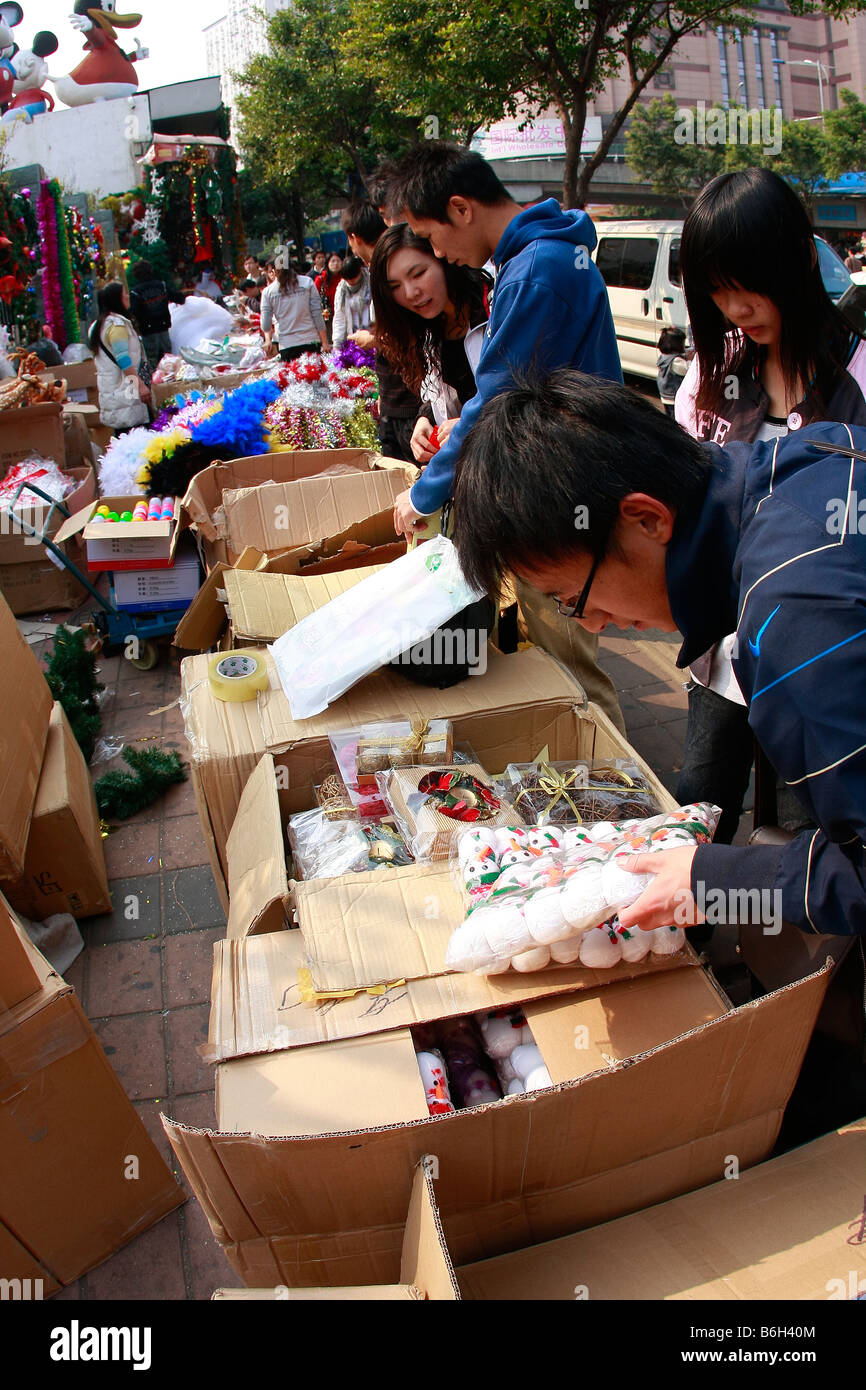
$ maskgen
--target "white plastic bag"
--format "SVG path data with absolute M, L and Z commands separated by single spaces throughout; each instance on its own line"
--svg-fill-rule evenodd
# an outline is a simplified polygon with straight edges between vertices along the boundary
M 319 714 L 357 682 L 419 642 L 425 641 L 441 626 L 483 595 L 466 583 L 453 543 L 441 535 L 419 546 L 345 592 L 286 632 L 270 649 L 295 720 Z
M 223 338 L 233 327 L 233 316 L 206 296 L 190 295 L 182 305 L 170 305 L 171 319 L 170 339 L 173 353 L 177 354 L 185 347 L 194 347 L 204 338 Z

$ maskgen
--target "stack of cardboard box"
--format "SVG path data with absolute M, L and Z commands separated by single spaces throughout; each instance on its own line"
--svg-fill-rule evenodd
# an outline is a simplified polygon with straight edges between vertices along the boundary
M 21 914 L 40 921 L 61 911 L 80 918 L 111 910 L 98 813 L 88 769 L 60 705 L 54 704 L 47 683 L 7 604 L 0 598 L 0 702 L 4 711 L 0 753 L 0 889 Z
M 378 720 L 447 717 L 490 773 L 546 750 L 550 759 L 627 757 L 638 763 L 663 808 L 674 803 L 649 769 L 557 663 L 536 648 L 507 656 L 490 649 L 485 673 L 443 691 L 412 684 L 394 669 L 369 676 L 317 717 L 296 722 L 269 659 L 269 686 L 248 703 L 222 703 L 210 691 L 207 656 L 188 657 L 182 664 L 182 697 L 197 803 L 217 885 L 228 909 L 227 938 L 215 946 L 210 1031 L 202 1055 L 216 1066 L 217 1131 L 195 1130 L 167 1120 L 170 1141 L 227 1255 L 247 1285 L 288 1287 L 397 1285 L 415 1166 L 427 1154 L 436 1164 L 438 1220 L 455 1264 L 465 1265 L 572 1234 L 722 1178 L 731 1153 L 743 1169 L 768 1157 L 827 985 L 826 970 L 745 1008 L 734 1008 L 688 946 L 679 956 L 596 972 L 575 965 L 481 979 L 447 972 L 444 946 L 464 911 L 446 865 L 436 863 L 291 884 L 286 870 L 285 827 L 289 815 L 314 805 L 313 785 L 330 755 L 329 732 Z M 273 560 L 264 526 L 273 513 L 262 484 L 226 493 L 198 524 L 212 525 L 213 595 L 223 594 L 244 641 L 266 639 L 279 616 L 328 600 L 328 584 L 293 591 L 306 557 L 348 567 L 358 559 L 348 531 L 315 534 Z M 421 1023 L 521 1003 L 553 1083 L 547 1088 L 441 1117 L 428 1114 L 411 1030 Z M 394 543 L 388 507 L 354 523 L 369 530 L 359 545 Z M 199 632 L 218 643 L 221 619 L 211 610 Z M 321 479 L 335 495 L 346 479 Z M 240 496 L 244 520 L 227 516 Z M 204 478 L 198 497 L 217 480 Z

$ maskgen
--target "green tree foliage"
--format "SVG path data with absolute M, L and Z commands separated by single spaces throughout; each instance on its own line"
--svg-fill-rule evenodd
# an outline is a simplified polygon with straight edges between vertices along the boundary
M 866 170 L 866 105 L 850 90 L 842 89 L 839 95 L 841 104 L 838 109 L 826 113 L 824 126 L 827 146 L 826 167 L 829 178 L 836 178 L 847 172 Z

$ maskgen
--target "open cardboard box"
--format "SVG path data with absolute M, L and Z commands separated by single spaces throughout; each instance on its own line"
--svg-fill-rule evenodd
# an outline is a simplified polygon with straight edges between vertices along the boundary
M 732 1153 L 743 1170 L 765 1159 L 771 1151 L 826 989 L 828 968 L 742 1008 L 732 1008 L 703 970 L 695 965 L 541 999 L 522 981 L 527 1017 L 553 1077 L 554 1086 L 445 1116 L 429 1117 L 408 1028 L 221 1062 L 217 1072 L 217 1133 L 163 1121 L 172 1146 L 228 1258 L 247 1285 L 301 1287 L 400 1283 L 401 1249 L 415 1166 L 426 1153 L 436 1157 L 441 1224 L 454 1262 L 463 1265 L 573 1233 L 719 1180 Z M 287 1029 L 308 1006 L 289 996 L 280 1006 Z M 315 1024 L 322 1030 L 344 1001 L 328 1001 Z M 286 939 L 287 933 L 229 945 L 234 948 Z M 368 1017 L 383 1005 L 376 996 L 364 1000 Z
M 0 411 L 0 474 L 5 475 L 9 467 L 20 462 L 34 453 L 53 460 L 62 466 L 65 454 L 62 419 L 63 407 L 54 401 L 18 409 L 13 408 Z
M 866 1295 L 866 1245 L 852 1243 L 850 1233 L 862 1219 L 863 1173 L 866 1169 L 866 1120 L 860 1120 L 748 1171 L 620 1219 L 578 1233 L 478 1263 L 454 1267 L 439 1212 L 433 1177 L 439 1167 L 434 1155 L 425 1156 L 416 1170 L 401 1248 L 399 1284 L 292 1290 L 283 1287 L 215 1290 L 214 1299 L 334 1301 L 410 1299 L 504 1301 L 644 1300 L 783 1301 L 851 1300 Z
M 14 930 L 38 978 L 38 990 L 0 1016 L 0 1073 L 3 1102 L 0 1106 L 0 1255 L 4 1278 L 43 1278 L 45 1293 L 69 1284 L 184 1202 L 185 1196 L 124 1091 L 72 989 L 37 951 L 13 917 Z M 7 907 L 0 898 L 0 940 Z
M 414 718 L 451 718 L 456 742 L 467 741 L 490 774 L 500 773 L 510 761 L 529 762 L 546 746 L 552 759 L 629 757 L 641 768 L 663 810 L 675 804 L 646 763 L 631 748 L 600 709 L 587 707 L 583 692 L 567 671 L 537 647 L 506 656 L 489 647 L 486 672 L 443 690 L 416 684 L 389 667 L 362 680 L 318 717 L 295 721 L 269 655 L 270 686 L 253 701 L 230 704 L 214 698 L 208 680 L 208 656 L 187 657 L 181 664 L 181 706 L 191 750 L 192 777 L 200 819 L 218 889 L 227 907 L 228 862 L 225 850 L 244 788 L 265 753 L 272 753 L 277 771 L 281 817 L 310 808 L 315 802 L 313 787 L 323 766 L 332 760 L 329 732 L 374 722 Z M 256 824 L 250 824 L 250 859 L 261 861 Z
M 353 524 L 393 507 L 396 497 L 416 480 L 419 472 L 414 466 L 361 449 L 275 452 L 212 465 L 194 476 L 183 500 L 184 522 L 197 530 L 208 571 L 218 562 L 233 564 L 249 545 L 266 554 L 283 551 L 339 533 Z M 342 471 L 329 476 L 316 476 L 338 468 Z
M 393 508 L 389 508 L 346 528 L 335 536 L 269 555 L 250 547 L 245 548 L 233 567 L 218 561 L 213 565 L 207 578 L 178 628 L 174 638 L 174 645 L 189 651 L 205 651 L 224 640 L 228 623 L 226 608 L 228 603 L 227 586 L 223 576 L 230 570 L 307 578 L 347 572 L 388 563 L 406 553 L 406 541 L 395 537 L 393 522 Z M 240 641 L 234 633 L 229 633 L 229 641 Z
M 75 607 L 86 599 L 86 591 L 70 571 L 59 567 L 40 544 L 37 538 L 28 535 L 5 510 L 2 514 L 4 524 L 0 531 L 0 590 L 15 615 Z M 91 506 L 96 498 L 96 484 L 92 466 L 86 464 L 63 469 L 74 482 L 73 490 L 63 499 L 63 506 L 74 515 Z M 18 503 L 14 511 L 30 526 L 54 540 L 65 520 L 58 509 L 52 516 L 48 505 L 42 504 L 24 509 Z M 71 541 L 65 548 L 73 560 L 79 560 L 78 549 Z
M 45 753 L 34 805 L 22 876 L 5 884 L 3 889 L 16 911 L 38 922 L 56 913 L 69 913 L 78 919 L 112 911 L 100 826 L 100 820 L 88 767 L 60 704 L 53 704 Z
M 67 520 L 57 533 L 57 544 L 80 534 L 85 542 L 88 569 L 92 571 L 119 570 L 140 570 L 166 568 L 171 564 L 179 534 L 180 500 L 175 497 L 173 517 L 158 521 L 98 522 L 93 520 L 98 506 L 104 505 L 119 515 L 127 511 L 132 512 L 143 496 L 139 494 L 124 496 L 107 496 Z
M 40 379 L 49 384 L 60 379 L 66 381 L 66 400 L 79 404 L 88 404 L 99 407 L 96 367 L 93 358 L 78 363 L 65 363 L 38 373 Z

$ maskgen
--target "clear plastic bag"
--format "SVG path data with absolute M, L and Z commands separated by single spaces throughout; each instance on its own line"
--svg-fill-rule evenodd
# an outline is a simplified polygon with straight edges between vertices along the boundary
M 644 775 L 634 763 L 625 759 L 610 759 L 604 762 L 562 761 L 509 764 L 502 779 L 503 790 L 517 806 L 525 820 L 536 825 L 617 821 L 651 816 L 660 809 Z
M 270 648 L 295 720 L 317 715 L 362 678 L 401 655 L 404 651 L 425 639 L 481 595 L 466 582 L 453 544 L 441 534 L 412 550 L 338 596 L 285 633 Z
M 298 873 L 302 879 L 326 878 L 334 877 L 366 867 L 369 854 L 369 843 L 358 819 L 332 820 L 319 808 L 291 816 L 287 829 L 287 835 Z
M 380 793 L 391 808 L 406 842 L 416 860 L 428 861 L 448 858 L 454 840 L 467 825 L 483 825 L 489 830 L 513 823 L 522 824 L 521 819 L 511 804 L 498 796 L 491 780 L 477 763 L 457 763 L 431 769 L 427 767 L 400 767 L 376 775 Z
M 622 959 L 637 960 L 650 949 L 656 954 L 668 954 L 681 947 L 685 938 L 680 928 L 651 933 L 623 931 L 614 921 L 617 910 L 633 902 L 653 879 L 651 874 L 631 874 L 615 861 L 618 854 L 657 852 L 686 845 L 694 846 L 712 840 L 720 810 L 702 802 L 646 819 L 561 828 L 548 826 L 494 828 L 479 826 L 463 833 L 451 854 L 452 870 L 466 895 L 467 918 L 453 933 L 446 952 L 447 967 L 484 974 L 500 973 L 511 967 L 523 972 L 544 969 L 552 963 L 580 963 L 591 968 L 608 968 Z

